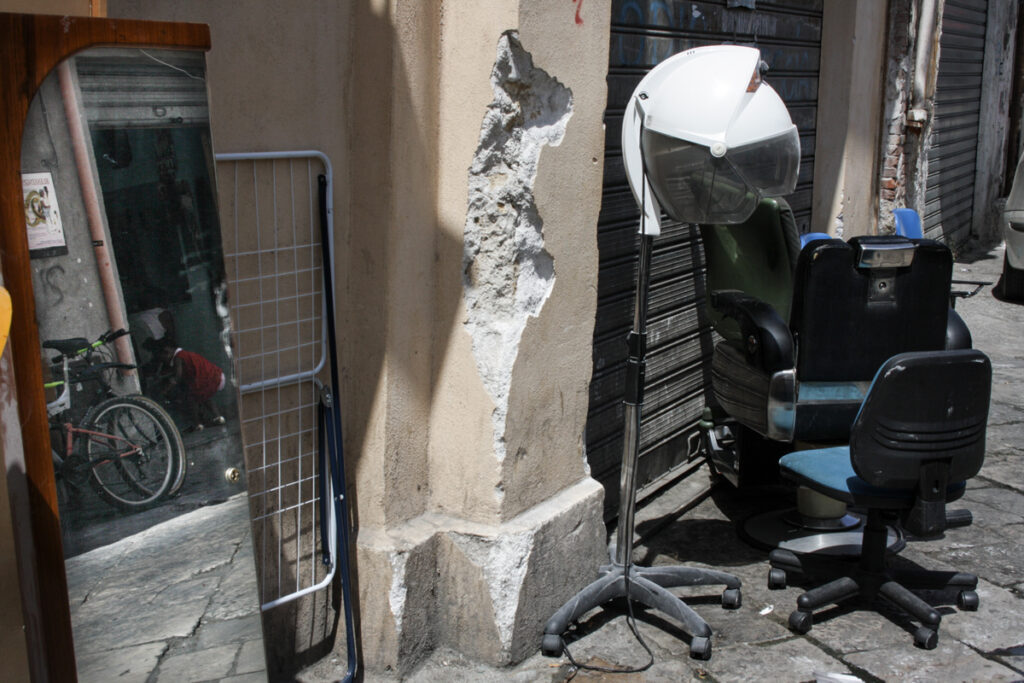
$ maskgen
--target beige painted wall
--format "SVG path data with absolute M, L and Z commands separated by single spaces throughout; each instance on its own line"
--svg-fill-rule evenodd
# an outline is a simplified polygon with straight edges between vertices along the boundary
M 0 5 L 0 11 L 5 12 L 66 15 L 85 16 L 105 16 L 105 0 L 1 0 Z
M 882 99 L 884 95 L 883 73 L 886 44 L 887 3 L 874 0 L 825 0 L 822 39 L 822 56 L 816 130 L 817 136 L 812 211 L 814 231 L 826 232 L 847 239 L 857 235 L 877 233 L 877 191 Z

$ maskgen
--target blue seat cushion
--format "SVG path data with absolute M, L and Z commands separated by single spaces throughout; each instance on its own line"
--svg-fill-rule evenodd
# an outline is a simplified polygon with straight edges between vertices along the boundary
M 833 447 L 793 452 L 781 458 L 779 464 L 783 475 L 830 497 L 854 505 L 882 509 L 908 509 L 913 506 L 916 489 L 892 489 L 876 487 L 861 479 L 854 471 L 848 446 Z M 951 501 L 960 497 L 965 489 L 965 481 L 949 485 L 946 500 Z

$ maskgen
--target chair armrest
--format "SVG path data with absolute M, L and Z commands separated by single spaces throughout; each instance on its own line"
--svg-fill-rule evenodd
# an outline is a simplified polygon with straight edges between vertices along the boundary
M 948 350 L 972 348 L 972 336 L 966 324 L 955 310 L 952 307 L 948 309 L 947 318 L 947 324 L 945 340 L 945 348 Z
M 791 331 L 772 306 L 739 290 L 717 290 L 711 293 L 711 305 L 723 315 L 737 321 L 743 336 L 743 346 L 749 360 L 768 374 L 795 367 L 795 357 L 793 340 Z

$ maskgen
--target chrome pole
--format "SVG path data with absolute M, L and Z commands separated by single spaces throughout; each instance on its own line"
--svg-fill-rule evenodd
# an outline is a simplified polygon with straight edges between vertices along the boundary
M 633 327 L 627 338 L 628 352 L 626 381 L 622 468 L 621 473 L 619 511 L 614 562 L 627 568 L 631 563 L 636 492 L 635 481 L 640 448 L 640 431 L 645 377 L 646 333 L 651 257 L 653 236 L 641 234 L 635 293 Z

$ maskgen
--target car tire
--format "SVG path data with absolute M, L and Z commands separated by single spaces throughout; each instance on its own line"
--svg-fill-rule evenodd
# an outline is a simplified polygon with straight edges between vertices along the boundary
M 1015 269 L 1009 262 L 1008 258 L 1004 253 L 1004 266 L 1000 286 L 1002 298 L 1015 301 L 1024 301 L 1024 269 Z

